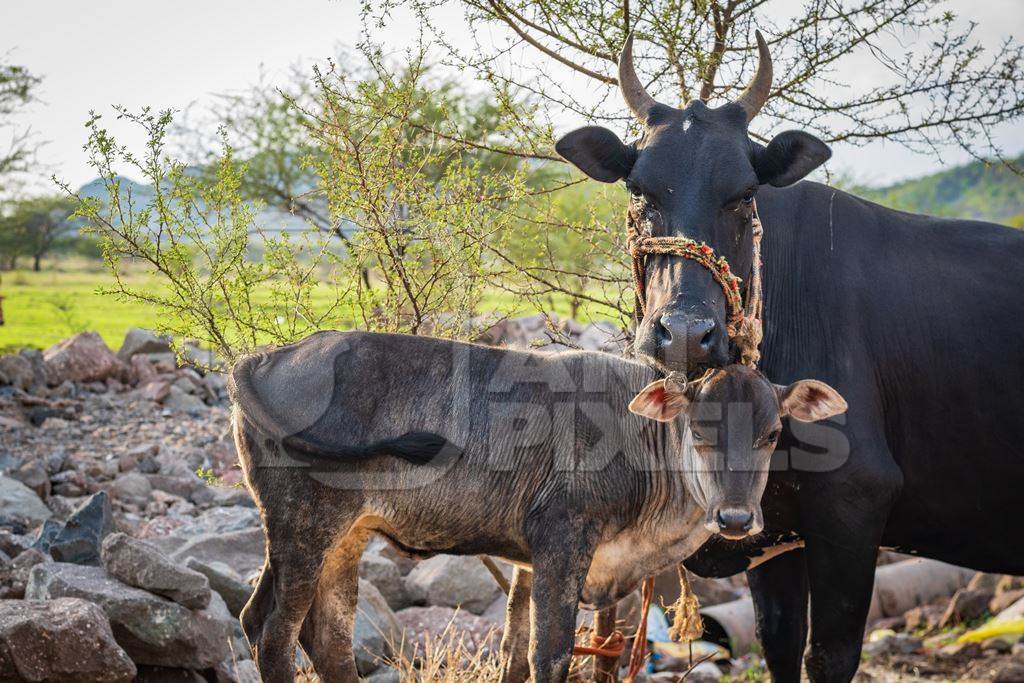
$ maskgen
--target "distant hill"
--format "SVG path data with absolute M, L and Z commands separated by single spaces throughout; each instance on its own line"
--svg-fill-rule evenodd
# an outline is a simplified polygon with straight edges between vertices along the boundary
M 1024 228 L 1024 176 L 1019 175 L 1002 163 L 973 162 L 944 171 L 880 188 L 860 187 L 850 188 L 853 193 L 889 207 L 912 212 L 951 217 L 981 219 Z M 1020 168 L 1024 168 L 1024 155 L 1012 162 Z
M 256 217 L 256 224 L 271 234 L 284 231 L 291 232 L 296 232 L 306 229 L 307 225 L 305 221 L 299 217 L 290 213 L 271 206 L 265 206 Z M 123 200 L 130 194 L 137 209 L 143 208 L 156 197 L 151 185 L 139 183 L 124 176 L 117 176 L 120 183 L 120 193 Z M 82 186 L 77 193 L 84 198 L 95 198 L 104 203 L 109 202 L 109 195 L 102 179 L 96 178 Z

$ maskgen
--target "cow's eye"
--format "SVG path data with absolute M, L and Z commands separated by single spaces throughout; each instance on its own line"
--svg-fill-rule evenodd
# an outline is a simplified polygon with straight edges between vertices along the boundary
M 756 188 L 751 188 L 744 193 L 742 197 L 742 202 L 746 205 L 750 206 L 753 202 L 756 194 Z

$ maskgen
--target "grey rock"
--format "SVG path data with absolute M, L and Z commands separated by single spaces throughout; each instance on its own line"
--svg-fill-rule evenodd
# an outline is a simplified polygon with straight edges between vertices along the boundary
M 171 553 L 172 559 L 183 562 L 192 557 L 207 563 L 215 561 L 222 562 L 241 575 L 246 576 L 263 567 L 265 538 L 262 528 L 239 531 L 203 534 L 187 540 Z
M 4 529 L 0 529 L 0 550 L 11 557 L 15 557 L 31 546 L 31 539 L 23 535 L 14 533 L 9 530 Z
M 504 626 L 507 614 L 507 596 L 501 595 L 479 616 L 499 628 Z
M 206 409 L 206 405 L 201 399 L 194 395 L 185 392 L 179 387 L 171 384 L 168 394 L 163 400 L 163 404 L 167 409 L 177 412 L 197 413 Z
M 399 670 L 389 665 L 383 665 L 366 678 L 366 683 L 401 683 L 401 675 Z
M 138 472 L 129 472 L 117 477 L 111 485 L 108 491 L 112 499 L 127 503 L 144 506 L 149 500 L 153 487 L 146 475 Z
M 35 373 L 29 360 L 18 355 L 0 356 L 0 385 L 11 385 L 19 389 L 26 391 L 30 390 L 35 383 Z
M 115 639 L 136 664 L 197 669 L 210 668 L 230 657 L 230 646 L 235 621 L 218 595 L 212 595 L 209 606 L 202 610 L 191 610 L 173 601 L 127 585 L 108 575 L 102 568 L 61 563 L 39 564 L 32 569 L 26 591 L 28 598 L 50 600 L 62 597 L 76 597 L 94 602 L 102 608 L 110 622 Z
M 199 391 L 200 387 L 198 380 L 195 380 L 187 376 L 179 376 L 171 385 L 188 394 L 195 394 Z
M 202 349 L 195 345 L 190 343 L 186 343 L 181 350 L 181 356 L 184 363 L 201 369 L 216 370 L 223 368 L 224 362 L 211 350 Z
M 379 590 L 393 610 L 399 610 L 411 605 L 412 601 L 407 593 L 402 575 L 397 565 L 392 561 L 372 551 L 366 551 L 360 559 L 359 570 L 360 577 L 370 582 Z
M 923 640 L 908 634 L 898 633 L 888 635 L 879 639 L 865 643 L 862 650 L 867 654 L 871 656 L 898 654 L 911 654 L 919 650 L 923 647 Z
M 370 583 L 360 578 L 358 586 L 358 594 L 357 610 L 352 639 L 353 649 L 359 673 L 364 676 L 378 669 L 382 659 L 392 655 L 392 645 L 401 642 L 402 628 L 395 615 L 380 592 Z
M 171 353 L 170 339 L 160 336 L 152 332 L 141 328 L 130 328 L 116 356 L 121 360 L 127 362 L 136 354 L 165 353 Z
M 57 562 L 65 562 L 92 565 L 100 565 L 100 547 L 104 538 L 114 530 L 114 523 L 109 500 L 106 492 L 97 492 L 82 502 L 68 520 L 63 524 L 54 520 L 48 520 L 40 530 L 32 546 L 41 551 L 49 553 Z
M 405 578 L 405 586 L 413 603 L 460 608 L 479 615 L 489 607 L 502 591 L 489 572 L 476 556 L 455 556 L 439 555 L 420 562 Z
M 51 486 L 49 474 L 43 464 L 37 460 L 30 460 L 11 473 L 11 477 L 21 482 L 31 489 L 43 500 L 49 497 L 51 490 Z
M 0 570 L 0 598 L 7 599 L 19 599 L 24 597 L 30 571 L 35 565 L 47 562 L 52 562 L 52 558 L 48 555 L 44 554 L 37 550 L 29 548 L 18 555 Z
M 0 475 L 0 517 L 12 519 L 31 528 L 37 526 L 54 515 L 33 490 L 21 482 L 11 477 Z
M 202 506 L 230 506 L 241 505 L 255 507 L 255 504 L 247 489 L 241 487 L 208 484 L 193 492 L 189 499 L 195 504 Z
M 186 567 L 205 576 L 208 581 L 210 589 L 216 591 L 224 600 L 231 614 L 237 617 L 252 595 L 253 587 L 242 580 L 241 576 L 227 565 L 218 561 L 205 562 L 194 557 L 187 557 Z
M 147 474 L 146 476 L 152 488 L 157 489 L 184 498 L 191 498 L 193 494 L 206 485 L 191 471 L 182 476 L 177 476 L 166 474 Z
M 57 473 L 51 476 L 51 481 L 52 493 L 63 496 L 72 497 L 78 497 L 84 495 L 86 491 L 86 478 L 82 472 L 75 470 L 67 470 Z
M 230 660 L 223 662 L 215 668 L 216 679 L 217 683 L 262 683 L 255 663 L 250 659 L 246 660 L 238 661 Z
M 211 592 L 207 577 L 201 573 L 174 563 L 156 547 L 142 540 L 136 539 L 118 531 L 104 538 L 101 550 L 102 561 L 109 574 L 127 584 L 168 598 L 190 609 L 203 609 L 210 604 Z
M 134 683 L 207 683 L 206 678 L 199 672 L 192 669 L 177 667 L 168 667 L 145 665 L 140 665 Z
M 78 683 L 114 683 L 131 681 L 136 674 L 136 667 L 114 638 L 109 621 L 100 607 L 87 601 L 74 598 L 61 598 L 49 601 L 25 600 L 8 600 L 0 602 L 0 681 L 17 680 Z
M 226 374 L 219 372 L 210 372 L 202 377 L 202 383 L 205 390 L 214 398 L 227 396 L 227 385 Z

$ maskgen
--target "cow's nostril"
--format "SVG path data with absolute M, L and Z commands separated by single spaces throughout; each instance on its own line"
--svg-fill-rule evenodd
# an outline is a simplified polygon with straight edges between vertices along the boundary
M 703 336 L 700 341 L 700 345 L 705 349 L 709 349 L 712 344 L 715 330 L 715 326 L 713 325 L 707 330 Z
M 716 521 L 721 531 L 732 534 L 747 532 L 752 528 L 753 524 L 754 516 L 752 512 L 739 509 L 723 509 L 716 512 Z
M 657 332 L 661 340 L 667 343 L 672 341 L 672 323 L 667 315 L 658 318 L 657 323 Z

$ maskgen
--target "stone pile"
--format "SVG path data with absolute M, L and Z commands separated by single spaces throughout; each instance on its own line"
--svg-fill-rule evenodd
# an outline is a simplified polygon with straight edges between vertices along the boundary
M 143 330 L 131 330 L 115 354 L 94 334 L 82 333 L 43 352 L 27 351 L 0 358 L 0 678 L 57 681 L 181 680 L 258 681 L 238 620 L 264 562 L 264 538 L 258 512 L 242 482 L 231 437 L 224 374 L 208 370 L 217 360 L 192 351 L 193 363 L 181 365 L 164 339 Z M 379 539 L 372 539 L 361 560 L 359 605 L 354 641 L 360 673 L 377 682 L 399 679 L 390 662 L 458 640 L 466 651 L 493 655 L 505 617 L 505 597 L 478 558 L 442 556 L 416 563 Z M 1024 579 L 981 574 L 949 601 L 922 606 L 873 626 L 865 669 L 886 673 L 934 669 L 937 676 L 1010 680 L 1024 668 L 1024 645 L 1009 637 L 958 647 L 948 635 L 1014 609 L 1024 614 Z M 603 323 L 584 325 L 550 316 L 531 316 L 482 326 L 484 343 L 557 352 L 573 347 L 620 353 L 626 340 L 619 330 Z M 689 674 L 687 681 L 750 677 L 764 668 L 758 655 L 733 656 Z M 694 580 L 692 585 L 705 606 L 738 598 L 748 592 L 742 578 L 725 581 Z M 685 659 L 660 657 L 650 679 L 677 677 Z M 638 616 L 635 602 L 619 608 L 627 633 Z M 678 584 L 668 574 L 657 590 Z

